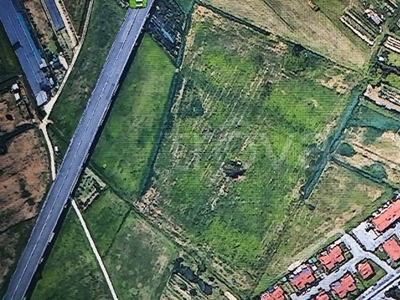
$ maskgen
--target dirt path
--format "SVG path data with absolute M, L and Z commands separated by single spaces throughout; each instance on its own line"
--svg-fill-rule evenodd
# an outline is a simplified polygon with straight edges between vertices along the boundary
M 93 240 L 85 222 L 81 213 L 75 201 L 73 199 L 72 201 L 72 205 L 78 217 L 87 238 L 89 242 L 93 252 L 96 257 L 97 260 L 103 274 L 108 286 L 113 298 L 113 300 L 118 300 L 118 298 L 116 294 L 113 286 L 107 271 L 101 257 Z

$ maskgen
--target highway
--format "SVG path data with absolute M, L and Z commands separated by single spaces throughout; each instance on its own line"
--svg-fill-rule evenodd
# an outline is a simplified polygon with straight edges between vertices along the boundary
M 55 228 L 82 171 L 85 162 L 93 145 L 96 135 L 102 124 L 118 87 L 121 76 L 132 51 L 139 37 L 154 1 L 149 0 L 146 8 L 135 10 L 129 9 L 110 51 L 96 84 L 70 143 L 56 178 L 51 187 L 44 202 L 42 209 L 37 218 L 36 223 L 9 284 L 4 300 L 20 300 L 24 298 L 45 251 L 53 235 Z

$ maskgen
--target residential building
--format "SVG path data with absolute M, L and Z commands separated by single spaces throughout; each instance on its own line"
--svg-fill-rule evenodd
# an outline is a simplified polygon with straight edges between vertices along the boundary
M 358 264 L 356 268 L 360 275 L 362 279 L 367 279 L 373 276 L 374 275 L 374 271 L 370 263 L 366 261 Z
M 390 204 L 388 208 L 387 208 L 381 213 L 379 215 L 372 219 L 372 223 L 377 231 L 379 232 L 383 232 L 400 218 L 400 201 L 396 200 Z
M 338 264 L 345 260 L 345 257 L 343 256 L 343 252 L 339 245 L 335 246 L 329 250 L 322 253 L 319 255 L 318 259 L 322 265 L 326 267 L 329 272 L 332 269 Z
M 382 246 L 384 250 L 388 255 L 391 260 L 394 261 L 394 262 L 399 260 L 400 258 L 400 246 L 397 240 L 393 237 L 391 238 L 385 242 L 384 242 Z
M 333 292 L 340 298 L 344 298 L 350 293 L 356 290 L 357 288 L 355 281 L 352 275 L 350 274 L 346 274 L 338 281 L 334 282 L 331 286 Z
M 330 298 L 326 292 L 323 292 L 319 294 L 312 299 L 314 300 L 330 300 Z
M 302 265 L 304 266 L 298 268 L 296 273 L 289 276 L 290 284 L 294 287 L 299 291 L 301 291 L 305 289 L 309 284 L 313 283 L 316 279 L 311 268 L 307 266 Z
M 285 294 L 283 290 L 280 286 L 276 286 L 271 290 L 269 290 L 261 295 L 261 300 L 285 300 L 286 298 Z

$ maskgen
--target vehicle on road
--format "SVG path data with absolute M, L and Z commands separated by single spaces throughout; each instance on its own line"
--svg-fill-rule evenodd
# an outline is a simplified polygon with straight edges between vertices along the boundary
M 147 6 L 147 0 L 130 0 L 129 3 L 130 7 L 133 8 L 143 8 Z

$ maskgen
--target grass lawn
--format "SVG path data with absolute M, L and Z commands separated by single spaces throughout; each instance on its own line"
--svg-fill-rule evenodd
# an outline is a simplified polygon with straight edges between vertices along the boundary
M 327 167 L 315 190 L 307 202 L 316 208 L 312 210 L 303 205 L 287 225 L 287 229 L 282 237 L 283 242 L 277 250 L 267 267 L 265 273 L 254 292 L 255 294 L 260 293 L 282 276 L 293 262 L 303 260 L 311 257 L 320 249 L 335 239 L 345 230 L 353 227 L 363 220 L 391 197 L 392 191 L 372 182 L 331 162 Z
M 126 219 L 117 235 L 115 240 L 108 254 L 104 260 L 115 289 L 119 299 L 159 299 L 171 273 L 171 262 L 175 259 L 177 254 L 173 245 L 163 237 L 153 230 L 151 226 L 132 212 Z
M 122 84 L 104 129 L 94 152 L 92 159 L 98 170 L 113 188 L 117 190 L 130 200 L 139 195 L 148 171 L 148 167 L 159 136 L 168 99 L 169 90 L 174 71 L 174 68 L 166 54 L 162 50 L 147 34 L 143 40 Z
M 331 129 L 327 124 L 338 118 L 346 103 L 348 94 L 339 96 L 335 90 L 322 86 L 316 78 L 317 69 L 328 69 L 334 66 L 323 59 L 306 52 L 307 66 L 296 75 L 282 73 L 282 61 L 290 51 L 288 46 L 272 37 L 268 38 L 230 21 L 219 22 L 217 15 L 203 10 L 195 13 L 191 35 L 183 66 L 184 87 L 176 96 L 176 102 L 173 109 L 173 127 L 168 133 L 158 156 L 155 168 L 155 187 L 160 193 L 161 205 L 166 213 L 185 229 L 188 236 L 198 244 L 206 244 L 232 266 L 251 272 L 258 268 L 259 260 L 271 254 L 284 226 L 287 217 L 299 195 L 299 183 L 305 179 L 305 163 L 310 159 L 308 154 L 312 146 L 320 147 L 319 139 L 324 139 Z M 243 177 L 233 180 L 225 175 L 224 168 L 232 160 L 240 160 L 246 171 Z M 295 64 L 300 57 L 293 57 Z
M 84 217 L 93 239 L 95 241 L 97 248 L 101 255 L 104 255 L 107 250 L 111 245 L 113 240 L 130 208 L 127 203 L 119 198 L 110 190 L 107 190 L 101 194 L 99 198 L 95 200 L 85 212 Z
M 58 237 L 42 272 L 42 278 L 38 283 L 33 294 L 32 299 L 42 300 L 47 299 L 110 299 L 111 297 L 108 288 L 101 272 L 97 264 L 95 257 L 85 236 L 82 228 L 74 211 L 71 209 L 68 213 Z
M 19 74 L 22 72 L 17 58 L 13 50 L 9 41 L 6 33 L 2 24 L 0 22 L 0 83 L 10 78 Z
M 398 89 L 400 89 L 400 76 L 399 76 L 395 74 L 391 73 L 384 79 L 382 80 L 386 83 L 387 83 L 392 86 Z
M 61 131 L 63 140 L 69 141 L 76 127 L 97 80 L 109 50 L 120 26 L 126 11 L 120 7 L 116 1 L 100 0 L 95 0 L 93 6 L 93 10 L 87 34 L 83 46 L 73 70 L 60 96 L 55 105 L 50 118 L 55 122 L 55 126 Z

